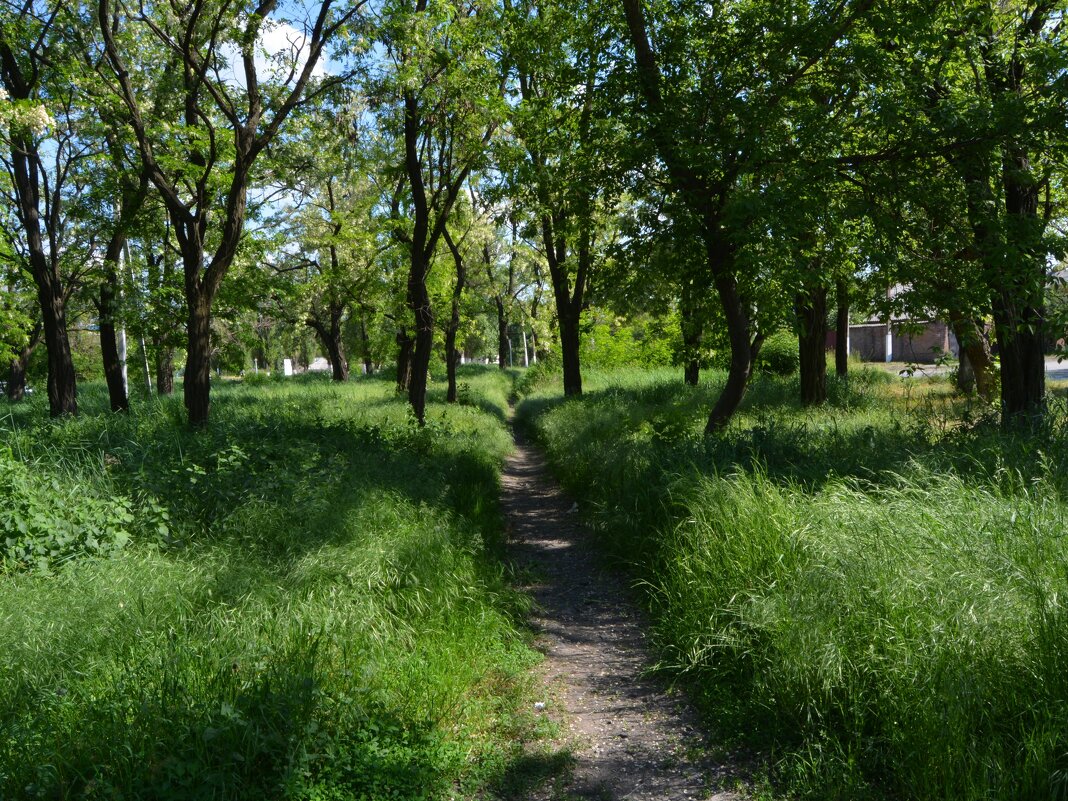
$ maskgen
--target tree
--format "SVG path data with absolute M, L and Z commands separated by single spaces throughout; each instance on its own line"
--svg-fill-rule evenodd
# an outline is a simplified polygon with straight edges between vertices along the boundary
M 1049 228 L 1059 209 L 1058 178 L 1064 168 L 1063 79 L 1068 62 L 1063 2 L 1006 2 L 972 0 L 956 5 L 929 3 L 918 14 L 901 13 L 873 37 L 883 68 L 869 73 L 869 151 L 842 161 L 882 187 L 878 198 L 901 197 L 901 175 L 916 172 L 906 206 L 897 200 L 885 236 L 915 238 L 932 268 L 912 271 L 909 284 L 925 300 L 944 310 L 976 374 L 980 395 L 993 394 L 992 360 L 983 330 L 983 319 L 992 314 L 1001 364 L 1002 418 L 1006 425 L 1041 417 L 1044 407 L 1045 290 L 1049 281 L 1049 257 L 1063 251 L 1063 241 Z M 957 241 L 946 243 L 945 231 L 952 231 Z M 915 221 L 931 227 L 919 233 Z
M 89 153 L 89 146 L 78 137 L 77 126 L 81 112 L 76 103 L 77 86 L 64 71 L 71 69 L 72 52 L 78 50 L 81 38 L 76 30 L 77 22 L 63 4 L 41 1 L 6 7 L 0 13 L 0 127 L 6 152 L 3 161 L 10 180 L 10 203 L 16 216 L 18 231 L 7 228 L 7 236 L 23 255 L 36 288 L 44 343 L 48 354 L 48 395 L 51 416 L 77 414 L 76 379 L 67 331 L 67 304 L 77 279 L 67 271 L 88 262 L 73 247 L 73 232 L 66 227 L 65 203 L 81 189 L 73 185 L 71 169 Z
M 202 0 L 156 8 L 99 0 L 98 18 L 106 55 L 114 76 L 114 89 L 123 104 L 125 121 L 133 131 L 142 165 L 166 209 L 182 260 L 187 318 L 187 359 L 184 380 L 184 399 L 190 425 L 206 426 L 210 414 L 211 305 L 237 254 L 244 229 L 250 186 L 257 160 L 279 133 L 288 116 L 303 101 L 327 42 L 354 19 L 366 0 L 356 0 L 342 9 L 325 0 L 303 32 L 295 31 L 300 44 L 280 56 L 284 64 L 265 77 L 257 63 L 257 49 L 263 32 L 271 25 L 291 25 L 272 0 L 238 6 Z M 147 65 L 137 64 L 139 36 L 155 40 L 178 61 L 173 74 L 155 75 L 156 81 L 167 82 L 182 103 L 181 120 L 157 120 L 146 112 L 137 84 L 148 72 Z M 240 87 L 223 75 L 228 47 L 236 49 L 241 63 Z M 219 231 L 210 230 L 214 215 L 221 217 Z M 323 90 L 321 81 L 311 97 Z
M 613 208 L 621 189 L 619 155 L 623 149 L 610 104 L 613 94 L 604 89 L 611 73 L 612 53 L 610 31 L 588 3 L 569 4 L 536 0 L 506 0 L 510 36 L 508 46 L 518 98 L 509 123 L 522 152 L 505 154 L 512 192 L 536 219 L 541 249 L 548 269 L 559 326 L 565 395 L 581 395 L 582 387 L 580 356 L 581 316 L 588 303 L 587 292 L 596 265 L 597 216 Z
M 370 345 L 366 328 L 368 311 L 380 304 L 384 289 L 378 270 L 383 252 L 393 244 L 386 236 L 383 223 L 374 213 L 379 194 L 367 176 L 367 161 L 324 131 L 346 128 L 340 120 L 325 114 L 311 115 L 307 131 L 324 130 L 314 141 L 311 136 L 302 139 L 298 161 L 302 168 L 291 179 L 300 200 L 282 210 L 273 227 L 277 230 L 276 296 L 280 302 L 280 315 L 313 330 L 330 360 L 334 381 L 346 381 L 350 372 L 344 346 L 344 328 L 355 312 L 359 319 L 361 355 L 369 371 Z
M 1053 176 L 1064 160 L 1063 92 L 1059 85 L 1068 66 L 1064 26 L 1065 4 L 1051 1 L 996 3 L 991 0 L 976 0 L 963 10 L 970 32 L 961 50 L 968 71 L 933 73 L 931 90 L 939 96 L 940 113 L 950 117 L 959 141 L 967 141 L 975 136 L 975 123 L 979 120 L 984 139 L 954 155 L 952 161 L 965 186 L 967 214 L 973 232 L 974 244 L 990 294 L 1001 366 L 1002 420 L 1007 426 L 1041 417 L 1045 402 L 1045 294 L 1049 279 L 1048 256 L 1064 247 L 1046 234 L 1055 210 Z
M 486 47 L 498 22 L 490 5 L 456 0 L 395 0 L 384 7 L 383 37 L 393 70 L 386 83 L 397 102 L 392 119 L 385 121 L 403 143 L 402 156 L 405 196 L 397 195 L 394 207 L 398 217 L 401 202 L 409 203 L 411 226 L 395 228 L 395 235 L 405 244 L 409 257 L 407 304 L 414 318 L 414 337 L 397 334 L 401 352 L 397 365 L 405 364 L 409 402 L 419 422 L 424 423 L 428 373 L 434 340 L 435 320 L 427 280 L 454 207 L 471 172 L 485 161 L 488 143 L 503 117 L 500 66 Z
M 670 3 L 651 3 L 654 33 L 660 38 L 658 51 L 652 47 L 648 18 L 642 0 L 622 0 L 626 29 L 634 54 L 634 74 L 649 137 L 665 167 L 671 184 L 701 235 L 709 287 L 716 292 L 726 326 L 731 355 L 727 382 L 708 419 L 706 431 L 710 433 L 724 429 L 742 400 L 764 335 L 753 321 L 752 300 L 760 275 L 742 273 L 737 259 L 754 219 L 747 202 L 772 164 L 778 167 L 788 164 L 794 138 L 789 121 L 801 103 L 817 104 L 824 92 L 811 90 L 816 68 L 832 60 L 843 61 L 853 36 L 874 4 L 871 0 L 845 2 L 828 7 L 820 4 L 754 2 L 694 7 L 680 16 Z M 673 77 L 670 83 L 663 78 L 665 70 Z

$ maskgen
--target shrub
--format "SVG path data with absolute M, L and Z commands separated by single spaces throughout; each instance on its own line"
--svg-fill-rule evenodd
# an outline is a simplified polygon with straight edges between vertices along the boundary
M 779 331 L 769 336 L 762 345 L 757 361 L 757 366 L 761 371 L 783 376 L 790 376 L 799 371 L 799 358 L 797 338 L 794 334 L 786 331 Z

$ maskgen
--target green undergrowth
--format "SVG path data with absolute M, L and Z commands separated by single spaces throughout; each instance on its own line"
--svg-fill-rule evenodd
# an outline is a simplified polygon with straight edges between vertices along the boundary
M 814 799 L 1068 799 L 1068 547 L 1065 493 L 1068 482 L 1068 414 L 1056 401 L 1046 430 L 1016 436 L 1002 432 L 993 416 L 951 399 L 940 384 L 905 383 L 878 372 L 855 372 L 847 383 L 832 379 L 830 404 L 815 412 L 799 407 L 797 379 L 759 376 L 738 417 L 721 437 L 704 438 L 702 426 L 724 376 L 714 373 L 697 388 L 685 387 L 674 370 L 587 374 L 584 398 L 563 401 L 549 372 L 525 377 L 520 417 L 534 432 L 606 550 L 628 564 L 653 615 L 662 670 L 686 683 L 703 712 L 715 739 L 760 753 L 777 792 Z
M 492 370 L 466 369 L 460 405 L 446 408 L 433 388 L 426 428 L 417 427 L 389 381 L 366 379 L 339 386 L 315 379 L 215 386 L 210 429 L 193 433 L 184 426 L 180 398 L 140 402 L 129 417 L 108 414 L 100 387 L 83 388 L 78 419 L 48 423 L 42 398 L 13 408 L 0 423 L 0 541 L 11 541 L 0 557 L 0 799 L 432 799 L 474 795 L 506 780 L 521 739 L 536 735 L 526 675 L 535 658 L 522 631 L 524 599 L 509 588 L 501 566 L 502 531 L 497 501 L 499 468 L 511 444 L 503 421 L 512 380 Z

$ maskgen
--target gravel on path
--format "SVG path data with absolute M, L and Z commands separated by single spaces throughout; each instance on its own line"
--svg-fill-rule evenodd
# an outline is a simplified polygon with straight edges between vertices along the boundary
M 541 454 L 517 435 L 516 448 L 502 476 L 502 503 L 508 523 L 511 555 L 535 604 L 532 622 L 538 634 L 536 645 L 546 655 L 542 670 L 547 692 L 545 710 L 562 724 L 563 747 L 571 749 L 575 761 L 567 786 L 536 798 L 593 799 L 600 801 L 682 801 L 686 799 L 733 801 L 743 797 L 718 788 L 733 783 L 733 768 L 710 761 L 693 712 L 680 694 L 669 692 L 646 675 L 650 660 L 642 615 L 629 598 L 622 577 L 602 566 L 577 519 L 576 509 L 549 475 Z

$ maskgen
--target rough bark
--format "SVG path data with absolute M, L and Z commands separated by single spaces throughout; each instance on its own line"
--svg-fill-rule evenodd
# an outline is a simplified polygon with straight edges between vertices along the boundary
M 409 402 L 420 424 L 425 422 L 426 393 L 428 384 L 429 366 L 432 354 L 435 320 L 426 280 L 429 264 L 418 265 L 420 259 L 413 257 L 412 273 L 408 286 L 408 305 L 415 318 L 415 333 L 410 362 L 410 377 L 408 387 Z
M 39 294 L 44 325 L 44 340 L 48 357 L 48 391 L 50 415 L 54 417 L 77 414 L 77 401 L 76 378 L 69 342 L 66 319 L 66 304 L 62 294 L 41 290 Z
M 850 296 L 848 282 L 840 278 L 836 283 L 836 301 L 837 307 L 836 328 L 835 363 L 836 375 L 843 378 L 848 375 L 849 361 Z
M 951 315 L 951 325 L 960 348 L 960 363 L 958 369 L 958 389 L 965 394 L 969 394 L 974 390 L 981 399 L 987 402 L 993 402 L 996 389 L 996 378 L 994 372 L 994 362 L 987 337 L 980 322 L 962 315 Z
M 111 412 L 124 412 L 129 411 L 129 405 L 119 352 L 114 322 L 110 321 L 104 322 L 102 318 L 99 328 L 102 359 L 106 383 L 108 389 Z M 102 286 L 100 301 L 101 305 L 112 302 Z
M 5 391 L 10 402 L 19 402 L 25 397 L 27 384 L 27 370 L 30 359 L 40 342 L 43 334 L 43 325 L 38 321 L 34 325 L 30 333 L 26 344 L 10 363 L 8 380 Z
M 995 162 L 988 151 L 959 162 L 968 190 L 969 215 L 990 290 L 1001 368 L 1002 425 L 1007 428 L 1040 424 L 1045 414 L 1045 302 L 1047 249 L 1042 242 L 1045 228 L 1052 216 L 1052 205 L 1047 201 L 1044 217 L 1039 215 L 1039 195 L 1043 182 L 1033 169 L 1028 150 L 1031 132 L 1007 135 L 999 144 L 1000 166 L 998 173 L 1005 214 L 1004 222 L 991 218 Z M 1000 31 L 993 28 L 993 15 L 986 17 L 979 32 L 983 46 L 983 75 L 987 89 L 995 100 L 1005 99 L 1021 110 L 1031 110 L 1025 54 L 1057 15 L 1057 3 L 1037 3 L 1029 15 L 1016 17 L 1018 27 Z M 998 50 L 997 38 L 1012 35 L 1016 45 L 1009 51 Z M 998 222 L 1002 222 L 1000 236 L 992 235 Z
M 11 159 L 9 170 L 14 198 L 15 212 L 23 232 L 25 248 L 41 311 L 45 346 L 48 354 L 48 394 L 51 417 L 77 414 L 76 377 L 71 356 L 66 319 L 67 292 L 59 270 L 59 260 L 63 245 L 62 190 L 71 162 L 59 165 L 70 156 L 62 147 L 53 155 L 57 169 L 49 177 L 39 147 L 31 135 L 13 130 L 9 139 Z M 39 87 L 43 67 L 48 63 L 54 15 L 33 41 L 20 41 L 12 36 L 18 28 L 0 30 L 0 86 L 12 101 L 33 101 Z M 22 20 L 32 6 L 27 4 L 17 15 Z
M 332 371 L 332 380 L 336 382 L 346 382 L 349 377 L 349 366 L 344 353 L 344 350 L 340 335 L 336 337 L 331 337 L 327 345 L 328 354 L 331 361 Z
M 100 340 L 103 366 L 112 412 L 128 412 L 129 404 L 117 340 L 116 325 L 117 310 L 120 292 L 117 266 L 125 243 L 125 235 L 117 231 L 111 238 L 105 255 L 104 274 L 98 303 Z
M 342 321 L 344 310 L 340 306 L 332 305 L 328 313 L 329 319 L 325 321 L 318 317 L 312 316 L 305 322 L 314 331 L 327 354 L 332 370 L 332 379 L 336 382 L 346 382 L 349 377 L 349 366 L 344 350 L 343 340 Z
M 705 429 L 706 435 L 714 435 L 725 429 L 742 402 L 752 374 L 754 364 L 763 341 L 763 334 L 752 335 L 752 326 L 738 290 L 737 282 L 729 272 L 722 271 L 714 281 L 726 319 L 731 355 L 727 381 L 708 418 Z
M 76 378 L 69 342 L 66 318 L 66 296 L 58 268 L 58 255 L 53 244 L 46 245 L 46 238 L 42 233 L 42 222 L 54 228 L 59 223 L 55 219 L 43 221 L 40 213 L 41 195 L 41 178 L 38 155 L 31 142 L 25 138 L 15 137 L 12 144 L 12 165 L 18 211 L 24 229 L 31 273 L 35 283 L 43 328 L 45 345 L 48 356 L 48 394 L 51 417 L 77 414 Z M 49 236 L 48 243 L 55 243 L 55 237 Z
M 1004 155 L 1002 172 L 1009 229 L 1017 234 L 1016 257 L 1018 261 L 1012 274 L 1003 277 L 994 293 L 993 306 L 1001 369 L 1002 423 L 1008 427 L 1022 422 L 1033 423 L 1045 414 L 1045 256 L 1041 248 L 1041 223 L 1038 216 L 1039 184 L 1034 181 L 1028 156 L 1021 150 L 1011 150 Z
M 582 396 L 582 383 L 580 357 L 580 345 L 579 314 L 570 309 L 566 309 L 559 317 L 564 389 L 565 396 Z
M 498 352 L 498 366 L 500 370 L 505 370 L 508 366 L 508 360 L 507 355 L 510 345 L 510 341 L 508 331 L 508 322 L 506 314 L 506 308 L 502 298 L 498 295 L 495 299 L 495 304 L 497 312 Z
M 5 389 L 6 396 L 10 402 L 18 402 L 24 399 L 27 383 L 26 374 L 27 362 L 19 357 L 14 358 L 10 361 L 8 379 Z
M 1007 288 L 997 292 L 994 297 L 994 319 L 1001 366 L 1002 423 L 1006 427 L 1034 424 L 1043 417 L 1045 410 L 1044 308 L 1040 298 L 1027 299 L 1024 293 Z
M 349 366 L 344 351 L 340 326 L 328 331 L 324 343 L 326 349 L 331 362 L 332 370 L 332 379 L 336 382 L 346 382 L 349 377 Z
M 453 403 L 457 402 L 457 382 L 456 373 L 460 355 L 456 347 L 456 342 L 461 320 L 460 309 L 463 293 L 465 289 L 467 273 L 465 260 L 457 244 L 446 229 L 443 235 L 449 249 L 453 256 L 456 273 L 456 278 L 451 300 L 451 314 L 445 330 L 445 354 L 447 373 L 447 403 Z
M 202 295 L 194 294 L 187 299 L 188 306 L 187 329 L 187 359 L 183 384 L 184 400 L 189 424 L 193 427 L 205 427 L 209 421 L 210 403 L 210 384 L 211 344 L 210 329 L 211 311 L 210 300 Z
M 156 389 L 158 396 L 168 396 L 174 393 L 174 366 L 173 362 L 174 354 L 173 348 L 157 342 L 155 346 L 155 359 Z
M 568 266 L 569 255 L 566 240 L 558 232 L 561 226 L 561 218 L 543 214 L 542 223 L 542 235 L 556 306 L 560 333 L 563 374 L 564 394 L 569 397 L 582 395 L 582 384 L 580 350 L 581 344 L 580 319 L 583 306 L 586 282 L 590 265 L 589 249 L 580 245 L 573 289 L 571 284 Z
M 802 405 L 815 406 L 825 403 L 827 395 L 826 379 L 827 289 L 822 286 L 814 286 L 798 294 L 795 301 L 799 338 L 800 393 Z

